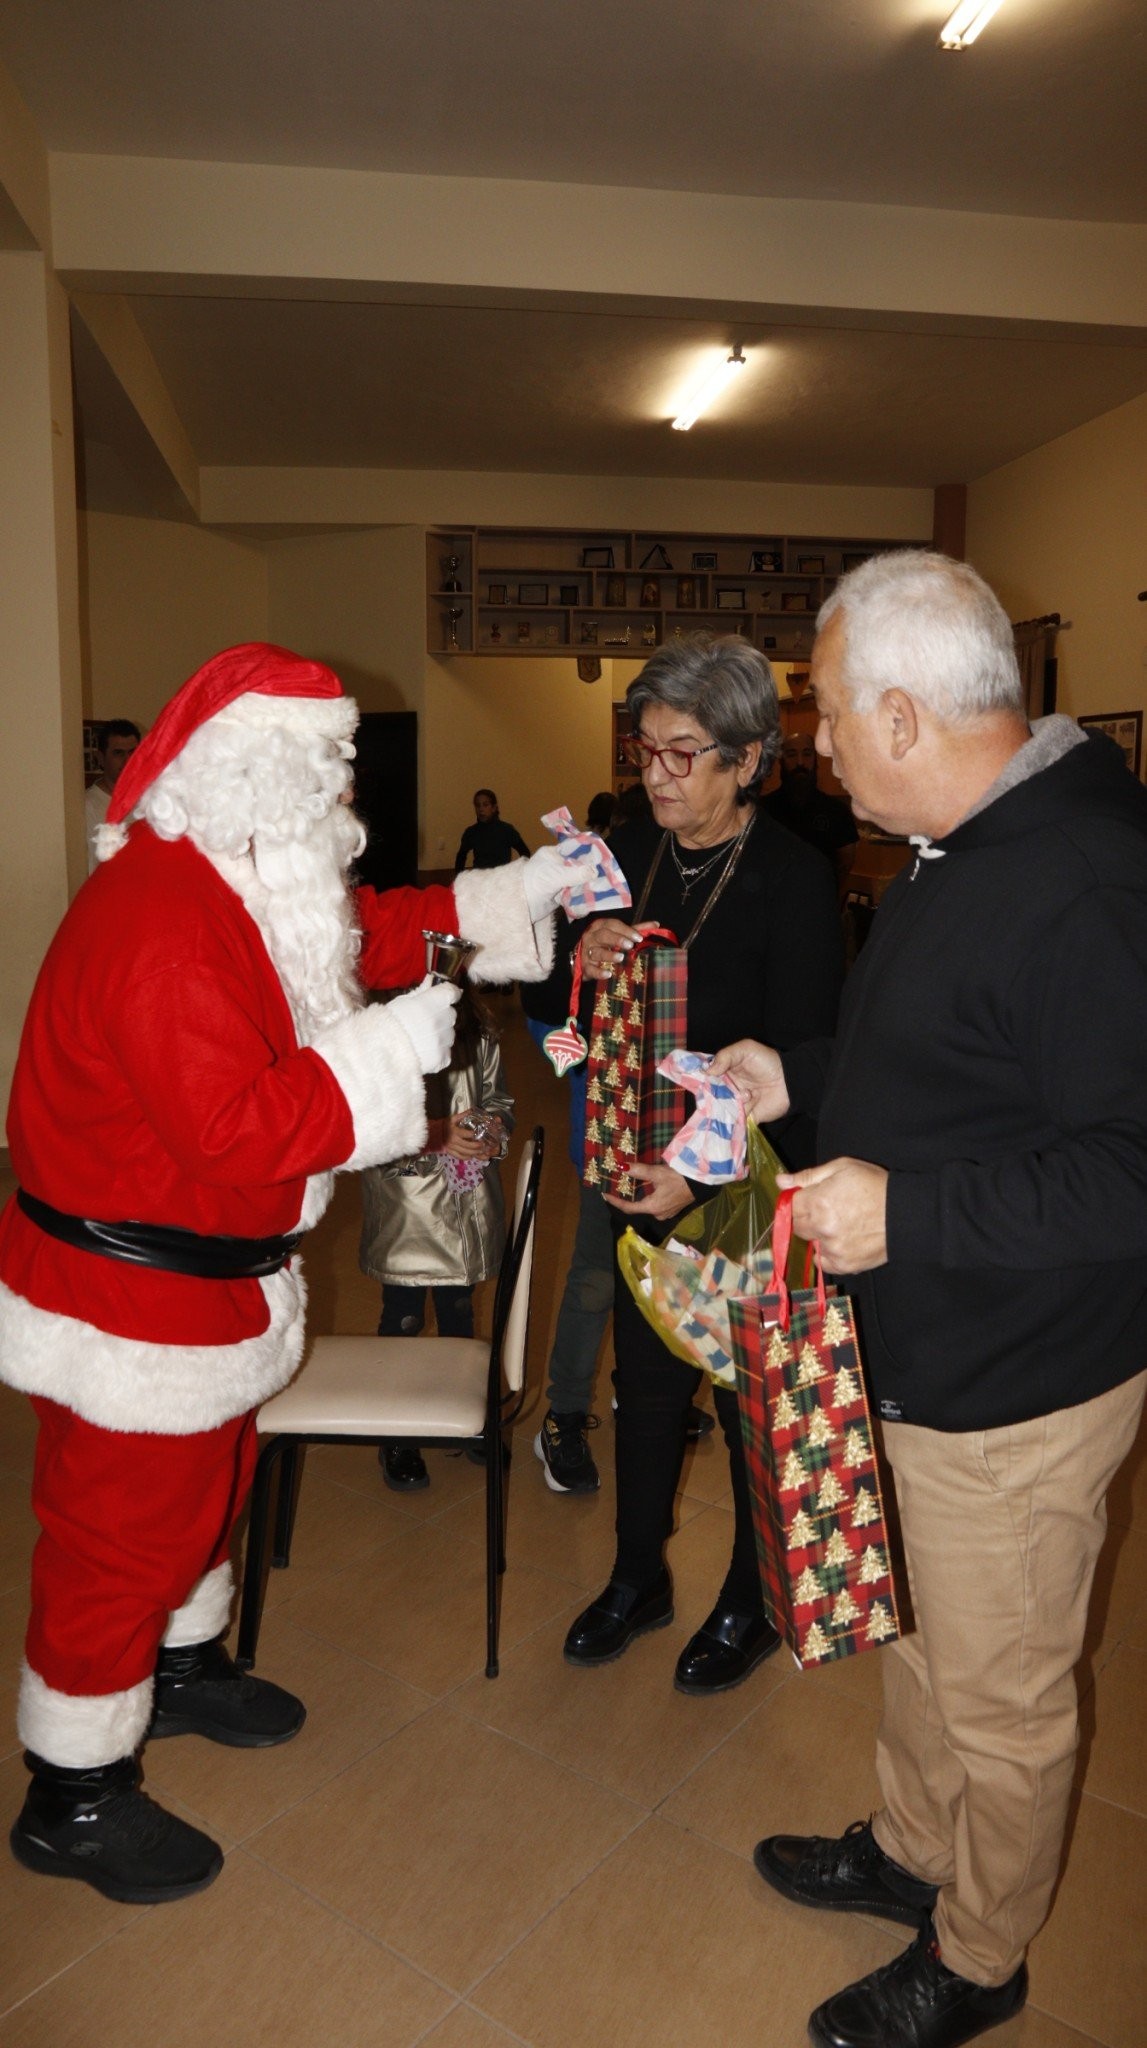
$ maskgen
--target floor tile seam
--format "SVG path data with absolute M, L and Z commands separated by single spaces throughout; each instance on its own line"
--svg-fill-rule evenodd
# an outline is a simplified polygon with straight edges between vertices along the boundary
M 278 1612 L 279 1616 L 311 1641 L 350 1657 L 370 1670 L 412 1690 L 426 1693 L 431 1704 L 438 1705 L 449 1699 L 477 1676 L 484 1675 L 484 1652 L 480 1652 L 476 1668 L 467 1672 L 459 1679 L 453 1682 L 441 1694 L 431 1694 L 426 1686 L 359 1653 L 346 1649 L 345 1645 L 323 1635 L 313 1626 L 308 1626 L 288 1613 L 289 1601 Z M 526 1643 L 561 1616 L 551 1616 L 530 1629 L 508 1647 L 512 1650 Z
M 343 1777 L 393 1742 L 442 1703 L 429 1698 L 425 1705 L 407 1720 L 331 1771 L 329 1775 L 307 1786 L 274 1813 L 262 1820 L 245 1835 L 230 1837 L 233 1847 L 247 1847 L 269 1828 L 289 1816 L 315 1796 L 339 1782 Z M 180 1801 L 207 1826 L 211 1826 L 209 1817 L 198 1813 L 188 1802 Z
M 537 2044 L 531 2042 L 501 2022 L 494 2022 L 488 2014 L 484 2013 L 477 2007 L 470 2004 L 466 1998 L 460 1997 L 450 2011 L 434 2022 L 411 2043 L 411 2048 L 419 2048 L 421 2044 L 432 2038 L 435 2031 L 444 2025 L 456 2012 L 469 2010 L 477 2017 L 493 2025 L 497 2025 L 510 2041 L 519 2044 L 519 2048 L 537 2048 Z
M 521 1749 L 527 1754 L 608 1795 L 635 1809 L 642 1821 L 653 1816 L 653 1810 L 632 1795 L 604 1782 L 579 1766 L 563 1761 L 520 1736 L 512 1735 L 495 1725 L 468 1715 L 462 1715 L 468 1725 L 481 1727 L 485 1732 Z M 451 1705 L 450 1699 L 446 1698 L 436 1704 L 448 1707 L 451 1712 L 461 1714 L 461 1709 Z
M 459 1988 L 437 1977 L 433 1972 L 368 1927 L 350 1917 L 330 1900 L 295 1877 L 284 1871 L 244 1843 L 240 1851 L 271 1876 L 314 1904 L 320 1911 L 406 1968 L 457 2004 L 463 2000 L 464 1994 Z M 430 2024 L 431 2028 L 441 2025 L 448 2013 L 439 2014 Z M 424 2034 L 413 2038 L 421 2040 Z
M 1078 2048 L 1120 2048 L 1120 2044 L 1083 2031 L 1056 2013 L 1048 2006 L 1042 2005 L 1029 1994 L 1024 2009 L 1025 2013 L 1036 2013 L 1047 2019 L 1058 2029 L 1070 2035 L 1073 2043 L 1078 2044 Z
M 133 1917 L 125 1921 L 122 1926 L 113 1929 L 73 1956 L 20 1999 L 7 2006 L 0 2007 L 0 2023 L 4 2022 L 96 1953 L 128 1934 L 157 1909 L 145 1906 L 134 1910 Z
M 753 1703 L 748 1703 L 743 1714 L 726 1732 L 715 1740 L 710 1748 L 696 1759 L 678 1782 L 664 1794 L 652 1811 L 658 1815 L 666 1801 L 674 1796 L 737 1735 L 743 1732 L 749 1721 L 762 1712 L 788 1681 L 783 1680 L 762 1698 Z
M 1089 1789 L 1085 1783 L 1076 1787 L 1081 1798 L 1090 1798 L 1098 1805 L 1106 1807 L 1114 1811 L 1126 1814 L 1133 1819 L 1147 1823 L 1147 1808 L 1141 1808 L 1127 1804 L 1126 1801 Z

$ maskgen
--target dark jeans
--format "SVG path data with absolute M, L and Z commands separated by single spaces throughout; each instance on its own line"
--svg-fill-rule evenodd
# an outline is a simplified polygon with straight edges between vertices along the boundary
M 647 1323 L 618 1272 L 614 1308 L 616 1416 L 617 1552 L 613 1578 L 640 1589 L 650 1583 L 661 1569 L 665 1543 L 672 1530 L 674 1501 L 684 1455 L 687 1412 L 703 1378 L 701 1372 L 676 1358 Z M 730 1565 L 718 1600 L 724 1608 L 753 1615 L 764 1607 L 753 1534 L 750 1501 L 736 1397 L 732 1390 L 714 1387 L 715 1410 L 728 1447 L 734 1506 L 734 1542 Z
M 421 1333 L 425 1324 L 426 1287 L 402 1287 L 386 1284 L 382 1291 L 382 1310 L 377 1333 L 383 1336 L 413 1336 Z M 467 1286 L 436 1286 L 432 1290 L 438 1334 L 443 1337 L 471 1338 L 473 1334 L 473 1289 Z
M 614 1301 L 615 1241 L 611 1225 L 611 1213 L 599 1192 L 582 1186 L 580 1190 L 578 1225 L 559 1312 L 549 1364 L 548 1404 L 555 1413 L 585 1413 L 591 1407 L 598 1354 Z

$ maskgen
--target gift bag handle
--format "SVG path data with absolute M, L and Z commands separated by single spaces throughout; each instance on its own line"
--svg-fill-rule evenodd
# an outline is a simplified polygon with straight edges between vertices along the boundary
M 774 1265 L 773 1284 L 767 1292 L 775 1293 L 779 1304 L 781 1327 L 787 1330 L 791 1314 L 791 1298 L 786 1276 L 788 1259 L 793 1235 L 792 1212 L 795 1190 L 786 1189 L 779 1192 L 773 1226 L 772 1243 Z M 809 1261 L 815 1265 L 818 1311 L 823 1317 L 827 1308 L 827 1295 L 818 1242 L 814 1241 L 809 1245 Z M 806 1268 L 806 1284 L 811 1276 Z
M 573 972 L 569 1008 L 571 1022 L 575 1022 L 579 1011 L 583 972 L 582 952 L 585 934 L 579 939 L 573 955 Z M 664 940 L 674 947 L 679 945 L 675 935 L 669 928 L 656 926 L 637 936 L 635 945 L 629 949 L 629 957 L 647 943 L 656 940 Z

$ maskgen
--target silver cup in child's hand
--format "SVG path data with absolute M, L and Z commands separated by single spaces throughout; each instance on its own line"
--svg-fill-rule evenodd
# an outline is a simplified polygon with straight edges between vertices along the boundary
M 434 983 L 451 982 L 461 987 L 477 948 L 459 935 L 424 930 L 422 934 L 426 949 L 426 971 Z

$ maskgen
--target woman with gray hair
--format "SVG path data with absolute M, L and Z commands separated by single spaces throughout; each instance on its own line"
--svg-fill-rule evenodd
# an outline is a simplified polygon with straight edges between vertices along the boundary
M 834 878 L 830 864 L 763 813 L 754 799 L 781 744 L 777 696 L 768 662 L 744 640 L 701 635 L 669 643 L 647 663 L 626 693 L 633 734 L 627 748 L 651 801 L 652 818 L 616 832 L 610 842 L 635 899 L 627 919 L 608 916 L 588 925 L 582 949 L 587 976 L 609 977 L 643 925 L 667 926 L 688 950 L 687 1046 L 708 1053 L 743 1035 L 785 1045 L 833 1030 L 841 975 L 841 944 Z M 702 1375 L 673 1355 L 643 1319 L 618 1274 L 615 1292 L 617 1555 L 609 1585 L 569 1629 L 564 1654 L 574 1664 L 597 1664 L 620 1655 L 636 1635 L 673 1621 L 673 1594 L 664 1554 L 685 1447 L 687 1415 Z M 735 1395 L 717 1388 L 716 1407 L 729 1451 L 735 1512 L 732 1562 L 714 1609 L 680 1654 L 674 1683 L 689 1694 L 717 1692 L 739 1683 L 780 1643 L 762 1603 Z M 633 1167 L 643 1193 L 633 1202 L 609 1198 L 617 1234 L 636 1217 L 644 1235 L 657 1243 L 702 1193 L 658 1159 Z M 814 1128 L 791 1117 L 768 1131 L 784 1159 L 793 1165 L 814 1160 Z M 585 1416 L 550 1419 L 586 1424 Z

